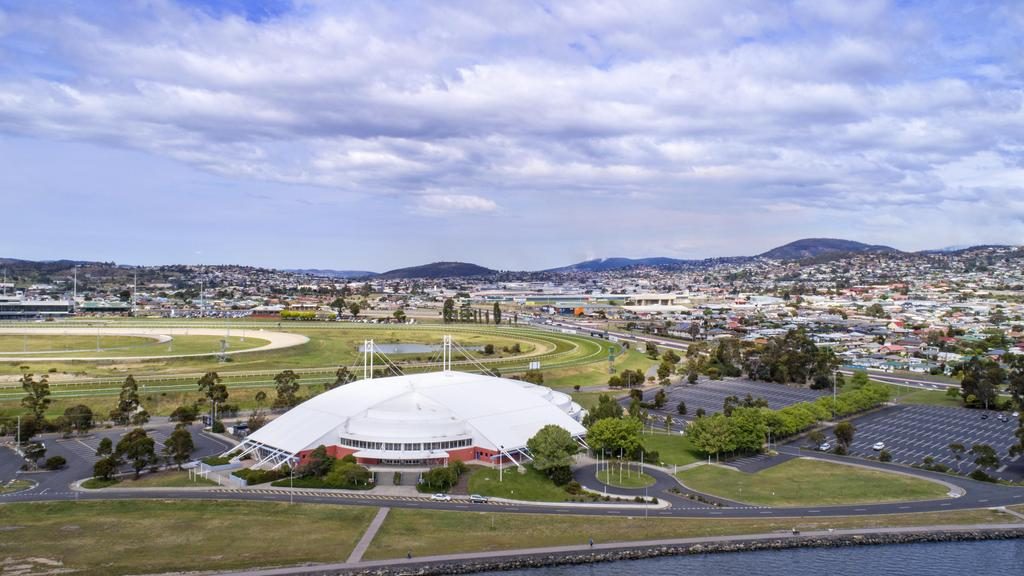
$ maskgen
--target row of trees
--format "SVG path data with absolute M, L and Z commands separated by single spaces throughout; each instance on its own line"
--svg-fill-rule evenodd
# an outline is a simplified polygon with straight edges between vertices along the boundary
M 94 464 L 94 476 L 104 480 L 111 480 L 123 464 L 127 463 L 134 470 L 134 477 L 138 478 L 142 469 L 159 466 L 160 457 L 157 453 L 154 441 L 142 427 L 130 431 L 120 438 L 115 446 L 110 438 L 102 439 L 95 454 L 101 458 Z M 168 463 L 173 463 L 180 468 L 182 464 L 188 461 L 195 448 L 191 433 L 183 426 L 179 424 L 164 443 L 163 456 Z
M 802 402 L 777 410 L 773 410 L 763 406 L 753 406 L 733 405 L 729 415 L 723 414 L 697 418 L 688 424 L 687 432 L 696 447 L 706 454 L 739 453 L 759 452 L 769 434 L 774 438 L 782 438 L 794 435 L 832 417 L 844 417 L 876 407 L 889 399 L 890 391 L 884 386 L 873 382 L 860 387 L 848 389 L 838 395 L 834 404 L 831 397 L 823 397 L 811 402 Z

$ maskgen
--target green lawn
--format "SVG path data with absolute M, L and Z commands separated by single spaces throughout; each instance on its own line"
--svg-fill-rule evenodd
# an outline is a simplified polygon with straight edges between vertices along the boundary
M 120 484 L 120 480 L 113 478 L 106 480 L 99 478 L 89 478 L 81 483 L 81 487 L 87 489 L 101 489 Z
M 828 529 L 945 525 L 968 525 L 988 523 L 1016 523 L 1018 519 L 1007 514 L 985 509 L 950 512 L 848 517 L 806 517 L 765 519 L 651 518 L 624 515 L 614 519 L 590 516 L 435 511 L 393 508 L 372 543 L 364 559 L 404 558 L 408 551 L 416 556 L 566 545 L 585 545 L 591 537 L 597 543 L 659 539 L 784 532 L 797 528 L 803 531 Z
M 613 462 L 610 470 L 603 470 L 597 473 L 597 479 L 601 482 L 609 486 L 627 488 L 642 488 L 653 485 L 657 482 L 653 477 L 645 473 L 639 472 L 638 470 L 625 467 L 620 471 L 618 466 Z
M 11 493 L 26 489 L 34 485 L 31 481 L 20 479 L 14 479 L 4 484 L 0 484 L 0 494 L 4 494 Z
M 606 385 L 610 376 L 608 372 L 607 356 L 609 347 L 618 352 L 618 347 L 613 344 L 605 346 L 602 357 L 589 364 L 545 371 L 545 385 L 560 389 L 571 388 L 576 385 L 585 386 Z M 623 354 L 617 356 L 614 363 L 615 371 L 620 372 L 626 369 L 638 369 L 645 372 L 651 366 L 655 365 L 658 361 L 652 360 L 642 353 L 632 350 L 628 350 Z
M 908 476 L 829 462 L 805 459 L 795 459 L 753 474 L 749 474 L 718 466 L 701 466 L 680 472 L 676 475 L 692 489 L 732 500 L 757 505 L 778 506 L 831 505 L 935 499 L 946 497 L 948 489 L 940 484 Z
M 909 404 L 952 407 L 964 407 L 959 397 L 948 397 L 945 392 L 933 390 L 916 390 L 907 392 L 908 388 L 904 388 L 903 393 L 895 397 L 896 401 L 903 404 Z
M 158 346 L 156 339 L 134 336 L 108 335 L 93 335 L 27 334 L 23 335 L 9 334 L 0 334 L 0 353 L 16 353 L 12 355 L 25 353 L 34 354 L 42 352 L 58 352 L 74 350 L 94 352 L 98 349 L 137 347 L 147 347 L 154 348 Z
M 469 492 L 489 496 L 529 501 L 565 501 L 569 496 L 565 490 L 557 486 L 543 474 L 529 466 L 525 466 L 526 474 L 521 474 L 514 468 L 504 469 L 500 483 L 498 471 L 488 468 L 479 468 L 472 471 L 469 480 Z
M 210 479 L 198 478 L 194 480 L 190 479 L 188 471 L 171 470 L 154 473 L 143 474 L 138 480 L 126 480 L 121 482 L 119 488 L 167 487 L 191 487 L 214 486 L 218 484 Z
M 211 480 L 202 478 L 190 479 L 188 471 L 182 470 L 169 470 L 152 473 L 143 473 L 137 481 L 128 477 L 116 478 L 108 481 L 95 478 L 89 479 L 82 483 L 82 487 L 89 489 L 99 489 L 114 486 L 121 488 L 142 488 L 165 487 L 171 488 L 184 487 L 195 487 L 214 486 L 218 484 Z
M 693 445 L 689 437 L 677 434 L 645 434 L 642 438 L 643 445 L 646 450 L 658 452 L 660 462 L 670 466 L 675 465 L 681 466 L 702 460 L 702 455 Z
M 285 503 L 213 501 L 119 501 L 0 504 L 0 526 L 6 527 L 0 540 L 0 557 L 11 563 L 25 562 L 36 567 L 31 573 L 50 573 L 54 566 L 39 565 L 37 558 L 60 563 L 59 568 L 81 575 L 108 575 L 237 570 L 245 568 L 293 565 L 310 562 L 344 562 L 376 512 L 376 508 L 327 505 L 289 505 Z

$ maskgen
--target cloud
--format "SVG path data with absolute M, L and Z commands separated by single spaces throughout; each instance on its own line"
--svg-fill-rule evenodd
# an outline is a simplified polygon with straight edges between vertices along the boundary
M 1023 192 L 1008 167 L 998 185 L 963 176 L 1018 163 L 1024 132 L 1020 54 L 1024 20 L 1012 5 L 970 10 L 953 2 L 924 7 L 899 3 L 793 2 L 559 2 L 549 6 L 519 4 L 274 2 L 270 11 L 252 11 L 247 2 L 155 1 L 109 10 L 103 2 L 73 3 L 58 11 L 39 3 L 0 2 L 0 133 L 49 141 L 72 141 L 141 151 L 219 176 L 279 187 L 262 193 L 287 197 L 299 185 L 312 203 L 357 198 L 372 209 L 393 201 L 418 215 L 501 211 L 502 215 L 571 213 L 591 201 L 638 225 L 653 225 L 671 235 L 687 234 L 665 220 L 673 210 L 748 214 L 744 229 L 771 231 L 763 215 L 785 213 L 792 237 L 818 228 L 824 218 L 848 223 L 938 206 L 937 199 L 964 198 L 996 210 L 1003 194 Z M 590 250 L 585 231 L 561 224 L 569 252 Z M 927 238 L 919 219 L 909 218 L 910 238 Z M 689 238 L 673 237 L 664 246 L 693 246 Z
M 492 212 L 498 209 L 498 205 L 494 201 L 477 196 L 469 195 L 430 194 L 416 198 L 416 209 L 421 213 L 428 215 L 443 215 L 463 213 L 481 213 Z

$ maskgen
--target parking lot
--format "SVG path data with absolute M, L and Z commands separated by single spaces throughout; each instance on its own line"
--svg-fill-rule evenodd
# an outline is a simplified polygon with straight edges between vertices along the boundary
M 975 468 L 973 455 L 964 452 L 958 460 L 949 448 L 950 443 L 961 443 L 969 451 L 973 444 L 988 444 L 996 450 L 1002 462 L 999 471 L 987 470 L 990 475 L 1006 479 L 1020 479 L 1019 462 L 1008 459 L 1008 449 L 1015 443 L 1014 434 L 1017 424 L 1012 417 L 1008 422 L 1001 422 L 992 411 L 988 419 L 981 419 L 982 411 L 969 409 L 931 406 L 895 406 L 854 420 L 856 430 L 849 454 L 864 457 L 877 456 L 879 452 L 871 448 L 876 442 L 883 442 L 895 462 L 909 465 L 922 463 L 924 458 L 930 456 L 936 461 L 967 475 Z
M 668 401 L 662 410 L 649 410 L 652 417 L 662 424 L 667 413 L 680 425 L 673 425 L 673 430 L 679 430 L 682 424 L 680 420 L 690 420 L 696 417 L 697 410 L 702 408 L 707 415 L 721 412 L 725 398 L 729 396 L 736 396 L 742 400 L 748 394 L 755 398 L 764 398 L 772 409 L 776 409 L 804 401 L 814 400 L 829 391 L 818 391 L 784 385 L 737 378 L 718 380 L 711 380 L 703 378 L 696 384 L 677 384 L 667 387 Z M 676 409 L 680 401 L 684 401 L 687 408 L 687 415 L 680 417 Z M 643 399 L 648 402 L 652 401 L 657 390 L 648 390 Z M 630 401 L 628 397 L 622 401 L 624 406 L 628 406 Z

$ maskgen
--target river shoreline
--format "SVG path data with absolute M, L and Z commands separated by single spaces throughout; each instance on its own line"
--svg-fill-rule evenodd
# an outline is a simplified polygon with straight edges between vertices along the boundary
M 1024 539 L 1024 525 L 994 526 L 981 527 L 926 529 L 883 529 L 863 531 L 851 530 L 793 535 L 787 534 L 755 535 L 657 542 L 617 543 L 595 545 L 594 549 L 585 548 L 557 551 L 515 551 L 445 556 L 430 558 L 364 562 L 357 566 L 310 566 L 235 573 L 256 576 L 272 574 L 278 576 L 392 576 L 407 575 L 438 576 L 612 562 L 674 556 L 779 550 L 799 548 L 830 548 L 939 542 L 973 542 L 991 540 Z

